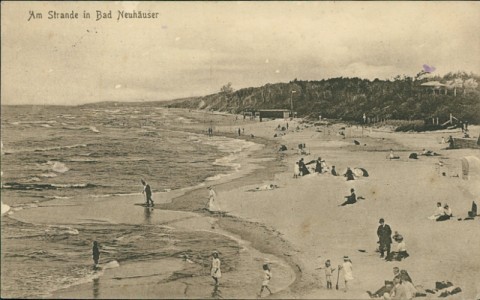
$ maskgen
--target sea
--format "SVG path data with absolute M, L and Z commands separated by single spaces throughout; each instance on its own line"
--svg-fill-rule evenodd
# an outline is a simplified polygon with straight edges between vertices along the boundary
M 150 227 L 146 230 L 140 226 L 115 225 L 108 222 L 91 224 L 49 224 L 47 215 L 42 215 L 46 205 L 77 205 L 79 200 L 97 202 L 112 196 L 142 198 L 140 179 L 145 179 L 151 186 L 154 193 L 160 192 L 164 193 L 208 184 L 237 172 L 241 167 L 237 161 L 240 154 L 256 149 L 257 144 L 243 140 L 207 134 L 208 122 L 200 117 L 189 118 L 184 110 L 164 108 L 154 104 L 127 104 L 117 105 L 106 103 L 94 105 L 74 106 L 2 106 L 1 119 L 1 194 L 2 208 L 1 231 L 1 298 L 30 298 L 49 297 L 57 290 L 93 280 L 102 274 L 91 270 L 91 239 L 104 239 L 104 257 L 112 257 L 103 269 L 114 268 L 130 257 L 140 258 L 145 247 L 165 246 L 169 241 L 161 238 L 168 235 L 168 229 Z M 157 245 L 126 242 L 141 239 L 144 234 L 158 235 Z M 15 217 L 27 211 L 33 212 L 28 220 Z M 122 244 L 122 250 L 115 249 Z M 176 253 L 182 249 L 172 249 Z

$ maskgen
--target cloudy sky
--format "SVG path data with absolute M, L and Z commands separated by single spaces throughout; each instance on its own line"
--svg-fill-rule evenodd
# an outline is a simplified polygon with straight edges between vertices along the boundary
M 480 74 L 480 2 L 237 2 L 155 2 L 101 2 L 79 3 L 2 2 L 1 29 L 1 104 L 76 104 L 101 101 L 139 101 L 162 100 L 210 94 L 218 91 L 222 85 L 231 81 L 235 89 L 297 79 L 318 80 L 332 77 L 391 78 L 400 74 L 413 76 L 421 70 L 423 64 L 434 66 L 439 74 L 460 70 Z M 152 12 L 159 12 L 158 18 L 146 20 L 117 19 L 118 10 Z M 79 20 L 48 19 L 48 11 L 67 12 L 79 12 Z M 107 12 L 111 10 L 113 19 L 96 20 L 96 10 Z M 42 14 L 43 18 L 28 20 L 31 11 Z M 91 13 L 91 19 L 82 19 L 83 11 Z

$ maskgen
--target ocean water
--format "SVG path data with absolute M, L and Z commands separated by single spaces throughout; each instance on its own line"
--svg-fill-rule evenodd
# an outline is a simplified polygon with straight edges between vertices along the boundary
M 109 195 L 136 195 L 141 199 L 141 178 L 147 179 L 154 192 L 174 190 L 197 185 L 207 181 L 217 180 L 239 169 L 238 156 L 255 147 L 255 143 L 217 136 L 209 137 L 203 134 L 185 131 L 181 124 L 204 126 L 201 121 L 181 116 L 174 110 L 153 106 L 132 104 L 117 107 L 110 105 L 96 105 L 76 107 L 58 106 L 53 107 L 31 106 L 2 106 L 1 131 L 1 155 L 2 243 L 2 297 L 47 297 L 55 290 L 95 279 L 99 274 L 91 269 L 91 241 L 96 238 L 103 241 L 107 253 L 102 256 L 113 265 L 128 258 L 146 259 L 151 256 L 168 256 L 181 250 L 172 246 L 163 252 L 146 253 L 145 248 L 161 248 L 172 243 L 168 228 L 158 227 L 146 229 L 140 225 L 85 224 L 77 226 L 60 226 L 43 222 L 38 224 L 21 222 L 15 219 L 15 214 L 24 209 L 41 209 L 42 202 L 70 205 L 75 205 L 77 199 L 91 199 L 96 202 Z M 155 242 L 147 245 L 137 241 L 149 234 L 156 236 Z M 89 251 L 79 252 L 79 248 Z

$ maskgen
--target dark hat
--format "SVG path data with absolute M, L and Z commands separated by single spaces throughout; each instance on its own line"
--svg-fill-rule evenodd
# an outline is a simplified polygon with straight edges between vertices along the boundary
M 351 188 L 351 192 L 355 191 L 354 190 L 354 188 Z
M 380 218 L 379 223 L 384 223 L 385 222 L 383 218 Z

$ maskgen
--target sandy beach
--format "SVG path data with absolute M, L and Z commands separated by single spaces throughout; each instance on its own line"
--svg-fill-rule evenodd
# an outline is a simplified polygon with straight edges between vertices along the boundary
M 478 150 L 445 150 L 446 144 L 439 144 L 442 136 L 461 135 L 458 131 L 423 133 L 394 133 L 383 128 L 373 129 L 347 128 L 345 140 L 338 132 L 343 125 L 324 127 L 307 126 L 300 119 L 288 122 L 290 130 L 280 137 L 272 138 L 278 125 L 285 126 L 285 120 L 231 124 L 220 120 L 216 127 L 217 133 L 234 137 L 237 127 L 245 128 L 245 133 L 237 138 L 260 142 L 264 147 L 244 158 L 243 165 L 254 167 L 243 168 L 234 176 L 214 183 L 224 215 L 211 214 L 203 210 L 207 193 L 205 186 L 160 196 L 165 203 L 155 204 L 153 224 L 166 225 L 173 230 L 185 232 L 204 232 L 230 238 L 237 246 L 236 251 L 228 251 L 217 243 L 202 239 L 200 244 L 192 244 L 192 258 L 197 249 L 218 248 L 226 267 L 217 292 L 205 270 L 199 271 L 198 261 L 188 264 L 175 257 L 166 258 L 124 265 L 120 268 L 107 270 L 101 279 L 55 293 L 54 298 L 254 298 L 260 287 L 261 265 L 264 260 L 270 261 L 275 277 L 271 280 L 272 298 L 345 299 L 368 299 L 367 290 L 374 291 L 392 277 L 392 267 L 397 266 L 408 271 L 415 284 L 433 290 L 436 281 L 450 281 L 463 290 L 449 299 L 472 299 L 479 296 L 480 286 L 474 275 L 480 269 L 478 232 L 480 228 L 479 220 L 458 222 L 457 218 L 464 218 L 478 194 L 476 182 L 462 180 L 460 159 L 467 155 L 479 155 Z M 405 238 L 410 257 L 400 262 L 386 262 L 378 257 L 376 231 L 379 218 L 384 218 L 394 231 L 399 231 Z M 319 156 L 326 160 L 328 166 L 335 165 L 340 174 L 348 167 L 362 167 L 369 171 L 369 176 L 346 182 L 345 177 L 328 174 L 311 174 L 297 179 L 293 178 L 293 164 L 303 156 L 307 162 Z M 341 272 L 339 291 L 326 289 L 323 270 L 318 270 L 328 258 L 334 267 L 340 264 L 344 255 L 348 255 L 353 262 L 354 278 L 347 293 L 343 291 L 343 281 Z M 454 218 L 443 223 L 429 220 L 437 201 L 448 203 L 453 210 Z M 353 205 L 339 206 L 351 188 L 364 198 Z M 410 152 L 421 152 L 424 147 L 441 155 L 430 157 L 419 156 L 418 160 L 407 159 Z M 309 155 L 299 155 L 296 146 L 305 142 Z M 386 158 L 391 148 L 400 156 L 400 160 L 390 160 Z M 251 191 L 268 184 L 278 185 L 277 189 Z M 471 132 L 475 137 L 480 132 L 479 127 L 472 127 Z M 277 151 L 280 144 L 286 145 L 289 150 L 282 152 Z M 234 116 L 224 115 L 220 117 L 230 120 Z M 354 145 L 353 139 L 360 141 L 361 145 Z M 203 258 L 208 260 L 208 253 L 203 253 Z M 172 273 L 183 278 L 172 278 Z M 429 293 L 426 298 L 436 298 Z

